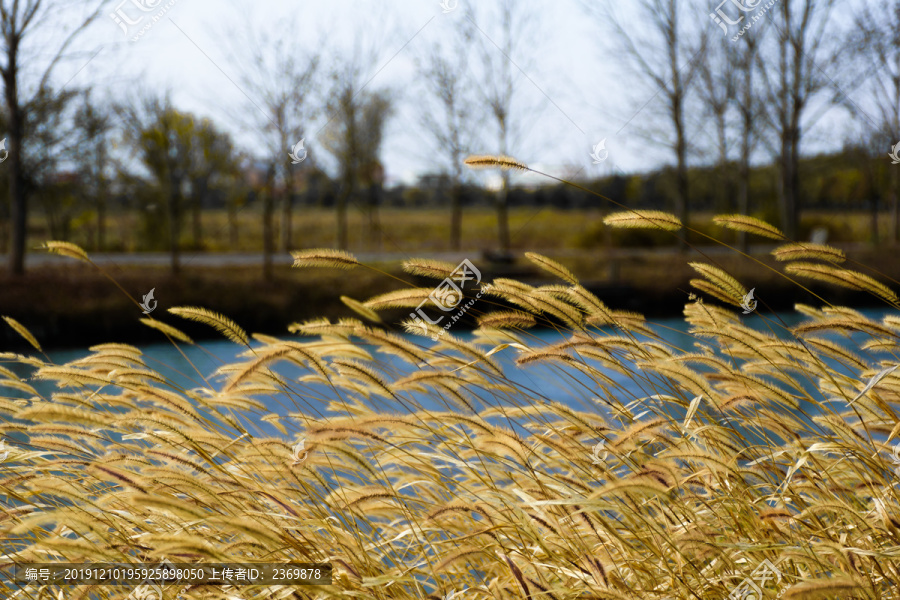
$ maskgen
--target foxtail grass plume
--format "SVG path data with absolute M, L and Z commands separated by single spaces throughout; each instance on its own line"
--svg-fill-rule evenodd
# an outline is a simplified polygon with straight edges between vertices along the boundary
M 775 227 L 759 219 L 750 216 L 737 214 L 730 215 L 717 215 L 713 217 L 713 222 L 731 230 L 753 234 L 777 240 L 783 240 L 787 239 L 782 232 Z
M 52 253 L 72 258 L 90 263 L 91 262 L 86 252 L 81 248 L 75 244 L 63 241 L 46 241 L 42 247 Z
M 40 345 L 37 340 L 29 330 L 16 320 L 11 317 L 3 316 L 3 320 L 33 347 L 40 352 L 42 350 Z
M 802 243 L 793 243 L 780 246 L 772 251 L 772 255 L 779 261 L 788 261 L 802 259 L 811 259 L 827 261 L 833 263 L 842 263 L 847 259 L 844 251 L 827 245 L 808 242 Z
M 375 323 L 381 323 L 382 321 L 381 317 L 373 309 L 358 301 L 347 296 L 341 296 L 340 299 L 345 305 L 361 316 Z
M 855 271 L 816 263 L 797 262 L 786 265 L 785 272 L 834 284 L 839 286 L 870 293 L 883 299 L 896 306 L 900 303 L 896 293 L 885 285 L 866 275 Z
M 631 228 L 658 229 L 670 231 L 676 231 L 682 228 L 682 223 L 675 215 L 661 211 L 653 210 L 629 210 L 610 214 L 604 218 L 603 222 L 609 226 L 616 228 Z
M 472 168 L 499 168 L 503 170 L 515 169 L 520 170 L 529 170 L 528 166 L 521 162 L 511 157 L 506 156 L 484 155 L 472 155 L 463 160 L 464 164 Z
M 844 307 L 795 305 L 808 321 L 796 326 L 748 327 L 735 306 L 688 301 L 677 338 L 666 337 L 641 315 L 606 305 L 552 259 L 532 254 L 528 258 L 563 282 L 543 286 L 496 278 L 471 315 L 479 324 L 470 337 L 449 331 L 433 344 L 355 319 L 312 320 L 290 327 L 304 339 L 255 334 L 252 348 L 220 355 L 228 364 L 170 378 L 148 368 L 139 349 L 121 344 L 93 345 L 89 354 L 61 365 L 0 351 L 0 495 L 8 498 L 0 540 L 12 565 L 61 556 L 97 563 L 180 555 L 201 562 L 329 562 L 335 573 L 311 594 L 330 598 L 370 596 L 379 585 L 392 600 L 416 600 L 461 588 L 474 598 L 722 598 L 765 557 L 777 565 L 783 579 L 760 585 L 763 595 L 786 598 L 895 597 L 900 505 L 895 495 L 900 449 L 888 447 L 900 432 L 896 408 L 900 401 L 900 320 L 895 309 L 878 318 Z M 699 285 L 734 304 L 744 289 L 736 277 L 719 267 L 695 262 Z M 238 342 L 251 339 L 234 322 L 202 308 L 180 307 L 174 313 L 212 326 Z M 829 264 L 793 264 L 863 288 L 881 299 L 885 291 Z M 406 307 L 424 291 L 402 291 L 368 300 L 369 305 Z M 443 278 L 449 266 L 412 260 L 419 275 Z M 271 597 L 271 585 L 250 582 L 241 589 L 241 597 Z M 531 326 L 555 329 L 554 340 L 526 331 Z M 346 298 L 354 310 L 372 317 L 372 306 Z M 178 339 L 164 324 L 148 318 L 143 323 Z M 16 595 L 9 581 L 0 578 L 0 597 Z M 549 395 L 534 385 L 553 371 Z M 99 586 L 98 598 L 125 595 Z
M 329 268 L 350 269 L 354 268 L 360 264 L 357 258 L 350 253 L 345 251 L 332 249 L 309 249 L 311 250 L 294 251 L 291 253 L 294 259 L 293 267 L 320 267 Z
M 199 307 L 173 307 L 168 309 L 168 312 L 189 320 L 191 320 L 205 324 L 216 329 L 232 341 L 244 345 L 249 345 L 249 338 L 246 332 L 232 320 L 218 313 Z
M 402 263 L 402 267 L 405 272 L 415 275 L 439 280 L 450 277 L 458 268 L 458 266 L 448 262 L 429 259 L 410 259 Z

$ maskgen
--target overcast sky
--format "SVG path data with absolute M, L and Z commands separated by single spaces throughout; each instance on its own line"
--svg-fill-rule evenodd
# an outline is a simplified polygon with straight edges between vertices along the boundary
M 146 17 L 126 34 L 108 14 L 117 8 L 135 20 L 143 14 L 132 2 L 156 4 L 157 0 L 116 0 L 79 43 L 80 54 L 62 65 L 55 74 L 59 84 L 96 88 L 98 98 L 121 98 L 137 87 L 170 89 L 177 107 L 214 120 L 233 135 L 237 146 L 250 153 L 261 147 L 259 132 L 240 126 L 234 112 L 259 102 L 252 89 L 243 89 L 234 56 L 233 34 L 249 27 L 265 32 L 292 18 L 298 23 L 293 40 L 301 47 L 322 49 L 327 56 L 360 40 L 378 50 L 370 72 L 369 89 L 391 88 L 398 99 L 382 155 L 389 180 L 413 182 L 417 174 L 439 171 L 443 165 L 419 122 L 420 96 L 415 90 L 414 58 L 436 41 L 449 39 L 455 20 L 466 18 L 467 0 L 444 0 L 454 9 L 444 13 L 439 0 L 338 0 L 317 1 L 279 0 L 164 0 L 151 15 L 170 4 L 165 16 L 143 33 L 136 43 L 129 40 L 152 18 Z M 516 85 L 524 104 L 539 108 L 530 117 L 513 152 L 517 158 L 558 175 L 646 171 L 672 161 L 664 139 L 649 138 L 640 130 L 662 107 L 663 98 L 651 88 L 641 87 L 623 64 L 611 26 L 587 15 L 579 0 L 518 0 L 515 5 L 536 13 L 535 32 L 521 56 L 512 56 L 517 65 L 531 55 L 531 64 L 517 75 Z M 840 109 L 823 109 L 824 115 L 806 140 L 805 152 L 839 149 L 848 123 Z M 594 165 L 590 155 L 592 146 L 605 137 L 609 159 Z M 717 28 L 707 16 L 715 8 L 713 0 L 707 10 L 697 13 L 689 26 Z M 320 152 L 314 135 L 324 122 L 321 118 L 305 135 L 310 152 Z M 498 35 L 491 22 L 477 23 L 487 37 Z M 694 134 L 698 138 L 714 133 L 711 126 Z M 756 160 L 768 160 L 762 152 Z M 704 159 L 693 157 L 694 165 Z M 626 2 L 624 17 L 629 22 Z M 628 24 L 640 27 L 639 20 Z

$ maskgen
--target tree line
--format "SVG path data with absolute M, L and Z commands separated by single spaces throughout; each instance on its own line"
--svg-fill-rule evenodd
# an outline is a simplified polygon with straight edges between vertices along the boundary
M 11 273 L 23 273 L 28 214 L 40 209 L 63 237 L 71 207 L 90 207 L 97 249 L 106 248 L 106 221 L 111 202 L 126 195 L 146 208 L 146 225 L 167 239 L 174 272 L 180 268 L 180 233 L 187 227 L 195 247 L 202 247 L 204 206 L 228 206 L 231 235 L 236 235 L 235 215 L 249 202 L 261 203 L 267 274 L 273 252 L 290 250 L 297 190 L 335 209 L 337 247 L 348 247 L 347 213 L 351 206 L 364 211 L 373 248 L 380 244 L 379 206 L 397 201 L 384 186 L 383 150 L 402 94 L 371 83 L 377 52 L 360 42 L 348 53 L 294 42 L 290 23 L 235 35 L 237 81 L 249 101 L 228 117 L 258 134 L 252 147 L 238 143 L 215 119 L 178 108 L 168 93 L 146 89 L 115 100 L 98 100 L 98 90 L 54 86 L 54 69 L 71 54 L 73 43 L 101 17 L 108 2 L 96 2 L 66 33 L 46 60 L 21 51 L 38 38 L 58 3 L 36 0 L 0 0 L 0 68 L 5 94 L 0 120 L 7 134 L 8 158 L 0 171 L 7 197 L 0 211 Z M 804 207 L 840 204 L 834 190 L 869 204 L 877 243 L 879 211 L 892 210 L 891 241 L 900 242 L 900 177 L 887 156 L 900 137 L 900 0 L 886 4 L 861 1 L 848 8 L 830 0 L 727 0 L 716 5 L 698 0 L 636 0 L 623 12 L 621 2 L 583 2 L 584 12 L 613 50 L 635 100 L 650 98 L 622 129 L 668 151 L 669 165 L 656 172 L 637 175 L 614 174 L 593 182 L 599 191 L 613 192 L 629 206 L 664 204 L 689 225 L 692 212 L 710 207 L 746 214 L 772 209 L 786 234 L 796 240 Z M 448 38 L 415 50 L 413 92 L 420 117 L 412 126 L 433 145 L 437 190 L 422 189 L 448 206 L 450 248 L 461 248 L 463 206 L 489 200 L 497 212 L 497 242 L 501 252 L 509 252 L 508 206 L 535 202 L 579 207 L 588 200 L 552 185 L 536 193 L 513 189 L 508 170 L 490 192 L 474 185 L 461 160 L 472 152 L 520 156 L 529 127 L 548 105 L 526 92 L 530 73 L 539 71 L 541 18 L 532 7 L 501 0 L 454 19 Z M 824 117 L 837 114 L 849 125 L 841 152 L 829 158 L 802 156 L 811 133 Z M 308 129 L 313 122 L 325 123 L 316 133 Z

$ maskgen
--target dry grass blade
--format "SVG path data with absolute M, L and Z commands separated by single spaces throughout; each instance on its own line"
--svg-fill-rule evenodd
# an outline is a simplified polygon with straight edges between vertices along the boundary
M 246 332 L 233 321 L 224 316 L 200 307 L 173 307 L 168 309 L 168 312 L 189 320 L 191 320 L 205 324 L 214 328 L 224 335 L 230 340 L 240 344 L 249 346 L 249 338 Z
M 416 307 L 428 298 L 433 291 L 432 289 L 424 288 L 413 288 L 400 290 L 384 293 L 369 299 L 362 305 L 374 310 L 388 308 L 403 308 Z
M 511 169 L 530 170 L 525 164 L 509 156 L 485 155 L 472 155 L 463 160 L 464 164 L 472 168 L 488 168 L 495 167 L 504 170 Z
M 73 243 L 62 241 L 49 241 L 44 243 L 42 247 L 52 253 L 80 260 L 84 262 L 91 263 L 88 254 L 81 248 Z
M 606 225 L 616 228 L 631 228 L 658 229 L 672 231 L 677 231 L 683 227 L 681 221 L 673 214 L 655 210 L 630 210 L 613 213 L 605 217 L 603 221 Z
M 415 275 L 439 280 L 447 278 L 451 276 L 458 266 L 448 262 L 429 259 L 410 259 L 402 263 L 402 267 L 405 272 Z
M 785 240 L 786 238 L 782 232 L 775 227 L 757 218 L 745 215 L 735 214 L 730 215 L 717 215 L 713 217 L 713 222 L 729 229 L 753 234 L 777 240 Z
M 716 288 L 718 292 L 717 296 L 735 305 L 740 306 L 743 297 L 747 294 L 747 290 L 733 277 L 721 269 L 705 263 L 700 263 L 692 262 L 688 265 L 705 277 Z
M 360 264 L 357 258 L 348 252 L 342 250 L 328 249 L 309 249 L 311 250 L 294 251 L 291 253 L 294 259 L 293 267 L 320 267 L 346 269 L 350 269 L 354 268 Z
M 834 263 L 843 263 L 846 259 L 846 255 L 842 250 L 822 244 L 808 243 L 793 243 L 780 246 L 771 252 L 777 261 L 785 261 L 803 259 L 815 259 L 822 260 Z
M 856 271 L 814 263 L 803 263 L 797 262 L 785 266 L 785 271 L 789 273 L 794 274 L 856 290 L 868 292 L 886 300 L 896 306 L 900 303 L 896 294 L 891 289 L 872 278 Z
M 42 350 L 36 338 L 19 322 L 11 317 L 3 316 L 3 320 L 7 322 L 10 326 L 12 328 L 33 347 L 40 352 Z
M 358 314 L 366 319 L 375 323 L 381 323 L 382 321 L 381 317 L 371 308 L 362 303 L 361 303 L 354 299 L 347 296 L 341 296 L 340 299 L 345 305 Z
M 149 327 L 157 330 L 171 337 L 188 344 L 194 344 L 193 340 L 188 336 L 176 328 L 158 320 L 146 318 L 141 318 L 140 322 Z
M 536 286 L 501 278 L 484 294 L 519 306 L 482 316 L 473 338 L 447 334 L 427 346 L 356 319 L 313 320 L 290 328 L 315 340 L 284 340 L 254 333 L 252 346 L 211 373 L 179 374 L 176 382 L 145 366 L 155 357 L 125 344 L 101 344 L 61 367 L 12 353 L 0 353 L 0 494 L 5 499 L 0 536 L 10 565 L 53 557 L 89 563 L 179 556 L 209 562 L 323 562 L 335 567 L 332 582 L 309 596 L 411 600 L 440 595 L 539 599 L 722 598 L 756 572 L 766 556 L 783 576 L 761 584 L 763 596 L 791 598 L 894 597 L 900 506 L 895 491 L 900 460 L 900 369 L 897 364 L 900 317 L 835 306 L 797 306 L 808 321 L 790 328 L 788 318 L 752 328 L 731 308 L 689 301 L 684 308 L 686 326 L 659 327 L 635 313 L 609 308 L 545 257 L 528 257 L 569 283 Z M 695 286 L 734 304 L 743 287 L 724 270 L 697 263 Z M 179 311 L 244 341 L 247 335 L 215 314 L 182 307 Z M 449 264 L 412 260 L 408 270 L 436 278 L 448 275 Z M 424 294 L 417 289 L 380 297 L 376 305 L 407 304 Z M 827 265 L 815 264 L 831 277 L 868 289 L 875 285 Z M 249 584 L 241 597 L 272 598 L 271 585 Z M 554 325 L 554 333 L 510 331 L 540 322 Z M 90 593 L 99 598 L 123 597 L 116 589 L 95 586 Z M 728 223 L 755 232 L 763 226 L 735 217 Z M 581 326 L 586 317 L 606 331 L 587 331 Z M 205 597 L 216 592 L 197 588 L 182 595 Z M 0 580 L 0 597 L 18 594 Z M 148 318 L 144 323 L 163 332 L 166 326 Z M 363 313 L 372 308 L 350 300 Z
M 536 321 L 533 315 L 519 311 L 497 311 L 486 314 L 478 319 L 478 325 L 482 328 L 511 329 L 526 329 L 535 326 Z
M 531 252 L 526 252 L 525 255 L 530 261 L 548 272 L 573 285 L 577 285 L 578 281 L 574 274 L 566 268 L 557 262 L 542 255 Z

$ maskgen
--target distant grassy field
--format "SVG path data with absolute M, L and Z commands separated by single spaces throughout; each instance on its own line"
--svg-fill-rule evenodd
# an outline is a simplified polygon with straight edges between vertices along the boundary
M 361 251 L 412 252 L 436 252 L 449 250 L 449 211 L 444 209 L 385 209 L 380 211 L 376 236 L 370 236 L 367 216 L 359 209 L 351 208 L 348 214 L 350 250 Z M 562 210 L 554 208 L 523 207 L 510 210 L 510 231 L 513 249 L 547 251 L 565 249 L 591 249 L 603 246 L 605 237 L 601 210 Z M 261 212 L 252 206 L 237 213 L 236 241 L 231 240 L 226 210 L 212 210 L 202 213 L 202 246 L 194 249 L 215 252 L 233 251 L 258 252 L 263 249 Z M 136 212 L 112 214 L 108 219 L 106 249 L 111 251 L 135 252 L 166 249 L 164 221 L 156 230 L 147 227 L 146 219 Z M 337 242 L 335 212 L 331 209 L 302 207 L 295 210 L 291 248 L 335 247 Z M 801 234 L 806 240 L 814 227 L 825 226 L 829 231 L 829 242 L 871 241 L 871 217 L 865 213 L 826 213 L 809 211 L 803 215 Z M 463 250 L 493 249 L 497 247 L 496 213 L 490 207 L 475 207 L 463 211 Z M 612 233 L 612 243 L 618 246 L 644 247 L 654 245 L 672 245 L 672 235 L 656 232 L 619 230 Z M 95 221 L 86 218 L 72 222 L 67 240 L 91 250 L 95 249 Z M 44 240 L 60 238 L 60 231 L 52 231 L 43 215 L 34 214 L 29 227 L 29 248 L 38 247 Z M 695 213 L 691 219 L 691 226 L 726 242 L 734 242 L 734 232 L 725 231 L 711 223 L 712 213 Z M 194 248 L 189 215 L 185 215 L 181 245 L 186 249 Z M 879 229 L 886 240 L 891 216 L 885 212 L 880 218 Z M 701 238 L 691 238 L 692 242 L 705 243 Z M 279 228 L 276 214 L 275 227 L 277 237 Z

